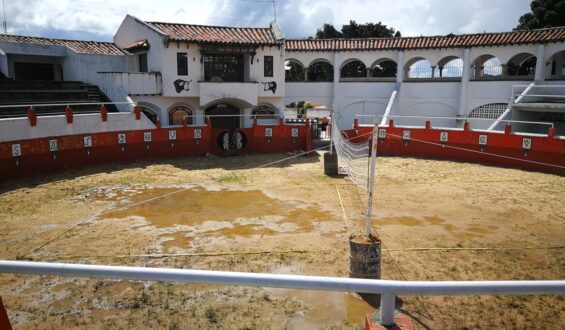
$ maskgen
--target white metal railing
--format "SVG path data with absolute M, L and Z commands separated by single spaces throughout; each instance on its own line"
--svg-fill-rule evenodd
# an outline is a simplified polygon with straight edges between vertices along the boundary
M 381 121 L 380 125 L 386 125 L 386 123 L 388 120 L 390 114 L 398 93 L 399 89 L 399 85 L 397 83 L 397 86 L 393 92 L 392 93 L 386 108 L 385 111 L 384 115 Z
M 491 121 L 495 119 L 490 118 L 463 117 L 455 117 L 433 116 L 418 116 L 396 115 L 389 115 L 388 118 L 396 118 L 419 119 L 433 120 L 435 119 L 462 120 L 469 121 L 476 120 Z M 554 123 L 550 122 L 523 121 L 515 120 L 508 120 L 500 119 L 501 122 L 514 123 L 532 124 L 548 126 L 554 129 Z M 356 119 L 358 117 L 380 118 L 385 116 L 379 115 L 355 115 Z M 380 126 L 387 126 L 388 124 L 383 125 L 382 122 Z M 402 127 L 402 125 L 397 125 L 398 127 Z M 367 126 L 373 126 L 372 125 L 364 125 Z
M 197 283 L 284 288 L 381 294 L 381 324 L 387 325 L 394 325 L 395 296 L 400 295 L 538 295 L 546 294 L 565 295 L 565 281 L 556 280 L 534 281 L 405 281 L 364 279 L 295 275 L 198 270 L 182 269 L 114 266 L 56 263 L 17 261 L 0 261 L 0 273 L 7 273 L 98 278 L 146 281 L 161 281 L 185 283 Z
M 543 102 L 545 98 L 546 99 L 561 99 L 565 100 L 565 85 L 537 85 L 533 84 L 527 85 L 516 85 L 512 86 L 512 98 L 514 101 L 513 103 Z M 550 93 L 552 90 L 555 91 L 555 89 L 561 89 L 557 91 L 559 93 Z M 532 101 L 527 101 L 528 98 L 537 98 Z M 534 95 L 533 90 L 540 91 L 543 93 L 536 92 Z M 525 89 L 520 92 L 519 90 L 525 88 Z

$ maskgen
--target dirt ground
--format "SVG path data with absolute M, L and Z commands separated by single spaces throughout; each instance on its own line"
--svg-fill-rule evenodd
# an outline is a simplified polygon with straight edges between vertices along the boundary
M 226 158 L 190 158 L 106 166 L 29 178 L 1 184 L 0 193 L 0 259 L 182 268 L 338 276 L 348 276 L 348 235 L 362 231 L 367 194 L 344 177 L 331 178 L 324 175 L 322 156 L 299 157 L 273 165 L 257 168 L 289 155 L 264 155 Z M 460 163 L 399 158 L 379 158 L 378 162 L 373 227 L 383 242 L 382 278 L 402 280 L 444 280 L 565 279 L 565 177 Z M 107 328 L 228 329 L 362 329 L 364 316 L 375 310 L 353 294 L 244 287 L 121 281 L 80 278 L 0 274 L 0 292 L 15 329 Z M 565 302 L 563 296 L 492 296 L 424 297 L 402 296 L 400 310 L 412 317 L 417 329 L 474 329 L 478 328 L 565 329 Z

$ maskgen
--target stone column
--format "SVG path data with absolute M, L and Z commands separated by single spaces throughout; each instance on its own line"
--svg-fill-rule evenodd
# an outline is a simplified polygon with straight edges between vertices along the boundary
M 334 113 L 334 117 L 337 117 L 332 119 L 332 124 L 337 124 L 336 120 L 337 118 L 339 99 L 339 87 L 340 73 L 339 66 L 340 68 L 341 57 L 339 53 L 335 51 L 333 58 L 333 95 L 332 106 Z
M 403 80 L 404 76 L 404 51 L 400 50 L 402 51 L 398 51 L 397 58 L 397 67 L 396 80 L 397 84 L 401 84 Z
M 464 117 L 466 110 L 467 94 L 468 84 L 470 77 L 470 69 L 471 65 L 470 60 L 470 50 L 466 47 L 463 54 L 463 68 L 461 82 L 459 100 L 458 117 Z
M 435 70 L 436 66 L 431 66 L 431 71 L 432 69 L 431 74 L 431 78 L 434 79 L 435 77 Z
M 544 62 L 545 64 L 545 46 L 544 44 L 540 44 L 537 48 L 536 60 L 535 79 L 534 78 L 535 83 L 540 83 L 544 81 L 545 79 L 545 67 Z

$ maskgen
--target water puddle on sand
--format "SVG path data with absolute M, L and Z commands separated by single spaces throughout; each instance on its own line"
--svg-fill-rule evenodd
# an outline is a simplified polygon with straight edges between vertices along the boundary
M 270 197 L 260 190 L 210 190 L 200 187 L 195 187 L 172 194 L 179 189 L 161 188 L 152 188 L 143 190 L 132 195 L 129 199 L 129 203 L 121 203 L 116 210 L 106 213 L 103 218 L 124 218 L 130 216 L 140 216 L 144 218 L 153 226 L 157 228 L 169 228 L 179 226 L 197 226 L 206 223 L 218 223 L 227 222 L 228 228 L 211 228 L 205 231 L 204 235 L 211 236 L 242 237 L 272 235 L 283 232 L 311 232 L 314 228 L 314 223 L 322 221 L 339 221 L 339 217 L 333 213 L 305 203 L 279 200 Z M 167 247 L 187 247 L 190 239 L 186 235 L 164 234 L 162 238 L 172 238 L 165 241 Z M 140 202 L 150 200 L 142 204 L 120 209 L 119 207 Z M 167 194 L 171 195 L 151 200 L 150 199 Z
M 159 236 L 168 240 L 162 242 L 161 244 L 163 247 L 164 253 L 173 253 L 174 248 L 183 249 L 187 249 L 191 247 L 191 238 L 186 236 L 188 232 L 184 231 L 177 231 L 179 232 L 169 233 L 163 234 Z
M 337 292 L 306 290 L 278 289 L 273 288 L 267 290 L 275 296 L 298 300 L 304 303 L 308 306 L 308 311 L 303 315 L 294 315 L 289 318 L 287 325 L 287 329 L 318 329 L 345 323 L 352 325 L 364 325 L 365 315 L 376 310 L 354 294 L 342 292 Z M 300 264 L 294 263 L 290 265 L 277 267 L 271 272 L 278 274 L 299 274 Z

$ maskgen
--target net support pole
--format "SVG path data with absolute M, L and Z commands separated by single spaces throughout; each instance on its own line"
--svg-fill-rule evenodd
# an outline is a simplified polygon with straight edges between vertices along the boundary
M 329 132 L 330 136 L 329 150 L 329 154 L 332 155 L 333 153 L 333 131 L 334 127 L 333 126 L 334 122 L 333 113 L 334 115 L 334 111 L 333 108 L 330 112 L 330 129 L 326 131 Z
M 372 213 L 373 197 L 375 176 L 376 164 L 376 159 L 378 140 L 378 117 L 375 115 L 374 120 L 373 132 L 372 134 L 371 155 L 369 168 L 368 189 L 368 204 L 366 216 L 365 231 L 365 235 L 368 236 L 372 233 Z

